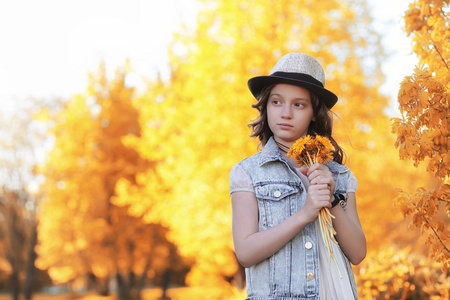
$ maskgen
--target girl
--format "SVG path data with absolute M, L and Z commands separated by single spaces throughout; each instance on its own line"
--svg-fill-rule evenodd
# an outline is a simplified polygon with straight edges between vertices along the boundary
M 349 260 L 354 265 L 361 263 L 366 254 L 366 240 L 357 214 L 355 193 L 358 183 L 350 170 L 342 165 L 343 151 L 332 137 L 332 123 L 330 110 L 337 101 L 337 96 L 324 88 L 324 72 L 319 62 L 311 56 L 300 53 L 290 53 L 281 58 L 269 75 L 251 78 L 248 83 L 249 89 L 259 101 L 252 106 L 260 112 L 260 116 L 249 125 L 253 128 L 251 136 L 258 136 L 263 147 L 262 151 L 242 161 L 233 167 L 230 174 L 230 189 L 233 217 L 233 240 L 238 261 L 245 267 L 248 299 L 303 299 L 340 300 L 357 299 L 356 285 Z M 297 139 L 308 134 L 327 136 L 335 148 L 333 161 L 327 164 L 314 164 L 309 168 L 296 166 L 296 161 L 285 154 Z M 318 212 L 327 206 L 334 216 L 333 223 L 339 245 L 332 243 L 336 264 L 331 260 L 323 242 L 318 222 Z

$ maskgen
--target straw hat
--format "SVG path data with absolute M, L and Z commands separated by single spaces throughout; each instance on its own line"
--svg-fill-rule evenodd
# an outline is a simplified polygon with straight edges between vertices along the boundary
M 259 76 L 251 78 L 248 82 L 248 87 L 256 99 L 263 89 L 269 85 L 281 83 L 291 84 L 305 88 L 317 95 L 325 104 L 330 109 L 334 106 L 338 99 L 338 97 L 333 93 L 325 88 L 325 75 L 322 67 L 316 59 L 309 55 L 302 53 L 289 53 L 281 58 L 277 63 L 268 76 Z

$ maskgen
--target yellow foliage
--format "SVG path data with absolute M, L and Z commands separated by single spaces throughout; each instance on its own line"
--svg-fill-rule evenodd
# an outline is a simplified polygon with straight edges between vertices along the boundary
M 370 251 L 366 259 L 355 271 L 357 277 L 358 289 L 358 294 L 360 299 L 431 299 L 439 300 L 449 299 L 450 295 L 450 283 L 448 279 L 449 274 L 440 270 L 440 264 L 430 261 L 424 256 L 418 253 L 412 252 L 410 247 L 401 249 L 394 247 L 387 247 L 379 251 Z
M 48 270 L 49 276 L 55 280 L 53 281 L 57 284 L 60 283 L 64 283 L 74 279 L 76 275 L 72 267 L 50 267 Z
M 399 108 L 402 118 L 393 118 L 392 131 L 398 136 L 395 145 L 399 150 L 400 159 L 411 159 L 415 167 L 425 160 L 427 167 L 427 171 L 433 174 L 440 181 L 445 181 L 450 176 L 450 121 L 448 117 L 450 93 L 450 71 L 449 67 L 450 55 L 449 23 L 450 19 L 449 1 L 440 1 L 420 0 L 412 3 L 405 15 L 405 29 L 407 34 L 412 36 L 413 44 L 413 51 L 418 55 L 420 67 L 415 67 L 413 75 L 405 77 L 401 85 L 398 96 Z M 403 193 L 396 201 L 396 205 L 402 212 L 404 216 L 411 216 L 413 226 L 419 229 L 422 234 L 429 234 L 426 244 L 430 247 L 430 255 L 442 264 L 444 270 L 450 268 L 450 231 L 445 229 L 445 225 L 450 223 L 449 213 L 450 201 L 448 185 L 440 183 L 440 187 L 428 190 L 421 187 L 416 189 L 413 195 Z M 438 212 L 445 209 L 447 213 L 445 217 L 439 218 Z
M 125 181 L 132 187 L 136 182 L 136 175 L 154 166 L 153 162 L 141 158 L 137 152 L 123 144 L 122 140 L 129 135 L 140 136 L 138 112 L 132 105 L 133 91 L 125 86 L 126 72 L 119 70 L 112 82 L 106 79 L 105 70 L 101 67 L 97 74 L 92 75 L 87 94 L 79 94 L 69 99 L 64 109 L 54 119 L 55 125 L 52 130 L 55 137 L 55 144 L 45 165 L 41 167 L 41 172 L 47 177 L 44 186 L 46 195 L 39 214 L 39 243 L 36 249 L 39 255 L 36 265 L 41 269 L 49 269 L 50 276 L 57 282 L 65 282 L 91 273 L 99 278 L 108 278 L 118 275 L 127 276 L 131 273 L 139 276 L 151 270 L 161 274 L 166 269 L 179 270 L 186 267 L 185 263 L 179 259 L 174 248 L 165 238 L 165 229 L 161 226 L 144 222 L 141 216 L 128 214 L 128 208 L 121 206 L 125 202 L 117 196 L 115 191 L 117 182 L 119 190 Z

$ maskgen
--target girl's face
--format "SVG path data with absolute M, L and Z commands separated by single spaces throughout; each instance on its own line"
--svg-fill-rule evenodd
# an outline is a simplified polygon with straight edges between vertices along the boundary
M 310 97 L 310 92 L 304 88 L 287 84 L 277 84 L 271 91 L 267 104 L 267 113 L 268 123 L 276 141 L 281 143 L 289 147 L 299 138 L 306 135 L 311 121 L 314 120 L 314 115 Z

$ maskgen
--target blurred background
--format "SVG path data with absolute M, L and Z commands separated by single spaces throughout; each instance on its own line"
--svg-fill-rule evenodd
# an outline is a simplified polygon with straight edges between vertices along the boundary
M 267 74 L 279 58 L 288 52 L 305 52 L 317 58 L 326 69 L 326 86 L 340 97 L 335 109 L 334 136 L 347 154 L 346 162 L 358 179 L 357 203 L 369 250 L 366 260 L 354 267 L 360 299 L 449 299 L 450 232 L 449 139 L 448 99 L 450 54 L 449 1 L 427 0 L 366 1 L 358 0 L 264 0 L 166 0 L 92 1 L 21 0 L 0 2 L 0 220 L 0 299 L 245 299 L 245 276 L 234 255 L 231 233 L 231 206 L 228 191 L 228 175 L 232 166 L 257 151 L 258 141 L 249 137 L 248 123 L 258 115 L 250 106 L 255 102 L 246 85 L 250 77 Z

